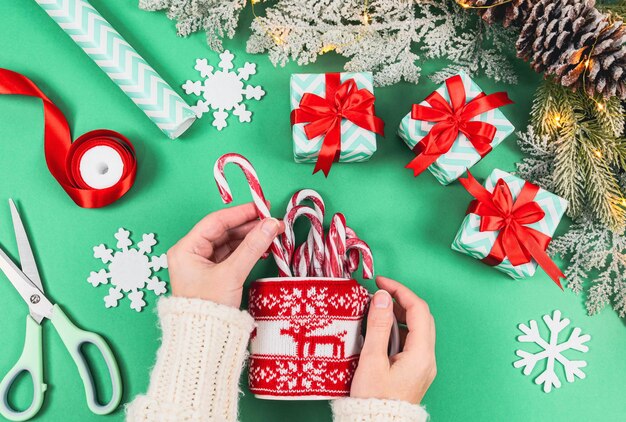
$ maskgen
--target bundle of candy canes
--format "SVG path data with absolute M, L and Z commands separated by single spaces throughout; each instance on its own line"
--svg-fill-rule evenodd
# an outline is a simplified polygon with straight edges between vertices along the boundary
M 276 238 L 270 248 L 278 267 L 280 277 L 324 277 L 349 278 L 358 268 L 361 257 L 363 264 L 363 278 L 371 279 L 374 273 L 372 253 L 367 243 L 357 237 L 356 233 L 346 225 L 345 215 L 338 213 L 333 215 L 328 232 L 325 235 L 323 226 L 325 211 L 324 201 L 316 191 L 309 189 L 303 189 L 294 194 L 289 203 L 283 220 L 286 228 L 284 234 Z M 224 168 L 229 162 L 237 165 L 243 172 L 247 180 L 259 218 L 263 219 L 272 217 L 256 172 L 250 162 L 243 156 L 233 153 L 227 153 L 215 162 L 214 175 L 222 200 L 227 204 L 233 200 L 230 188 L 224 174 Z M 294 228 L 295 222 L 301 217 L 308 219 L 311 225 L 306 241 L 296 247 Z M 311 205 L 304 205 L 307 201 Z

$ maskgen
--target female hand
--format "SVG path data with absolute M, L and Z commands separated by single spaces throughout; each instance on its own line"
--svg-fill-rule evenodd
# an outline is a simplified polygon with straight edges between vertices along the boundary
M 210 214 L 203 218 L 191 231 L 169 250 L 167 254 L 172 294 L 176 296 L 209 300 L 213 302 L 238 308 L 241 304 L 243 283 L 256 263 L 270 246 L 274 238 L 284 231 L 284 225 L 272 217 L 259 222 L 253 202 L 243 205 L 227 208 Z
M 350 396 L 357 398 L 371 398 L 399 400 L 419 404 L 435 377 L 436 373 L 435 350 L 435 325 L 427 303 L 421 299 L 406 287 L 396 281 L 383 277 L 376 277 L 376 283 L 380 290 L 372 297 L 367 322 L 367 330 L 357 369 L 352 382 Z M 401 330 L 401 338 L 405 337 L 401 352 L 389 359 L 387 351 L 393 319 L 394 312 L 399 323 L 407 324 L 408 332 Z M 397 302 L 391 302 L 394 297 Z

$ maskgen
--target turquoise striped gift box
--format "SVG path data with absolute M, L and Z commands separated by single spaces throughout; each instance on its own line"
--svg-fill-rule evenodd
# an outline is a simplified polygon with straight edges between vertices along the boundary
M 362 128 L 343 118 L 341 125 L 341 149 L 339 162 L 351 163 L 367 161 L 377 150 L 375 133 Z M 305 123 L 299 123 L 292 126 L 293 146 L 293 152 L 295 163 L 316 163 L 323 141 L 323 136 L 308 139 L 304 131 Z M 310 93 L 325 97 L 325 74 L 292 74 L 290 84 L 291 110 L 297 109 L 304 93 Z M 341 72 L 340 77 L 341 83 L 353 78 L 359 89 L 366 89 L 373 93 L 373 78 L 371 72 Z
M 480 260 L 488 256 L 500 231 L 489 231 L 481 232 L 479 229 L 481 217 L 470 213 L 465 218 L 451 246 L 453 250 L 461 252 Z M 545 217 L 541 220 L 527 226 L 552 237 L 568 206 L 568 201 L 550 192 L 540 188 L 536 196 L 535 200 L 545 213 Z M 485 182 L 484 186 L 489 192 L 493 192 L 495 185 L 499 179 L 503 179 L 509 187 L 514 200 L 516 199 L 525 184 L 524 180 L 501 170 L 495 168 Z M 533 260 L 525 264 L 513 266 L 506 257 L 496 268 L 515 279 L 530 277 L 534 275 L 538 264 Z
M 428 169 L 442 185 L 446 185 L 457 179 L 480 160 L 481 156 L 473 147 L 465 135 L 460 133 L 450 150 L 438 158 Z M 410 111 L 402 120 L 397 133 L 412 150 L 430 131 L 434 123 L 411 119 Z M 482 114 L 472 119 L 472 121 L 484 121 L 493 125 L 498 129 L 491 144 L 492 148 L 496 147 L 516 129 L 498 108 Z M 465 87 L 467 102 L 473 99 L 483 91 L 465 72 L 459 72 Z M 445 82 L 436 91 L 447 101 L 451 101 Z M 424 100 L 421 105 L 430 106 Z

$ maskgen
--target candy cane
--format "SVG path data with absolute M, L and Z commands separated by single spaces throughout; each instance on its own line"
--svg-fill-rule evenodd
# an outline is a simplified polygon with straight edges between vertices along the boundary
M 373 278 L 374 271 L 373 258 L 371 250 L 367 244 L 363 241 L 357 238 L 349 238 L 346 242 L 347 251 L 348 253 L 354 250 L 359 252 L 362 257 L 363 267 L 363 278 L 368 279 Z
M 319 193 L 311 189 L 303 189 L 294 193 L 289 202 L 286 209 L 286 215 L 295 207 L 303 203 L 308 200 L 312 202 L 314 210 L 322 224 L 324 220 L 325 206 L 324 202 Z M 315 249 L 313 227 L 312 227 L 308 234 L 306 242 L 308 245 L 293 256 L 292 270 L 294 273 L 299 272 L 304 276 L 308 275 L 312 257 L 311 252 Z M 295 261 L 298 261 L 296 266 Z
M 283 243 L 289 263 L 293 257 L 295 249 L 295 239 L 294 226 L 295 222 L 299 217 L 304 216 L 308 218 L 312 227 L 310 233 L 313 237 L 313 248 L 308 250 L 310 255 L 312 251 L 312 258 L 310 266 L 309 275 L 314 276 L 324 276 L 322 266 L 324 259 L 323 225 L 319 218 L 318 213 L 312 208 L 307 206 L 299 205 L 294 207 L 289 211 L 284 220 L 286 229 L 283 238 Z M 308 241 L 306 245 L 310 248 Z
M 344 277 L 348 277 L 357 270 L 360 262 L 360 255 L 358 250 L 354 249 L 345 253 L 343 258 L 344 272 Z M 346 239 L 360 239 L 357 235 L 354 230 L 346 226 Z
M 344 257 L 346 253 L 346 221 L 344 215 L 340 213 L 336 213 L 332 218 L 328 233 L 325 239 L 325 259 L 324 264 L 325 275 L 329 277 L 346 277 L 344 269 Z
M 292 265 L 292 271 L 295 277 L 308 277 L 310 269 L 310 264 L 313 258 L 311 252 L 308 242 L 304 242 L 295 250 Z
M 246 178 L 251 192 L 258 216 L 262 219 L 271 218 L 271 215 L 257 175 L 253 167 L 249 161 L 241 155 L 233 153 L 222 155 L 216 162 L 214 168 L 214 177 L 223 202 L 227 204 L 233 200 L 232 194 L 224 174 L 224 168 L 226 164 L 232 163 L 238 166 L 243 172 Z M 274 238 L 271 249 L 278 267 L 280 277 L 290 277 L 291 275 L 289 264 L 282 246 L 277 238 Z
M 322 220 L 325 212 L 325 206 L 324 202 L 319 193 L 314 190 L 310 189 L 303 189 L 298 191 L 292 196 L 290 201 L 287 206 L 286 215 L 293 207 L 300 205 L 307 200 L 310 200 L 313 204 L 313 208 L 318 215 L 321 221 Z

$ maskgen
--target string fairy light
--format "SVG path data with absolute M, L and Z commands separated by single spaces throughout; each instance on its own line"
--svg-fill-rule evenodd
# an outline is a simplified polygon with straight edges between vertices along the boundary
M 262 19 L 256 14 L 255 8 L 255 4 L 259 4 L 261 0 L 251 0 L 250 2 L 253 15 L 255 21 L 259 23 L 259 24 L 270 38 L 271 38 L 278 47 L 285 44 L 284 35 L 289 31 L 284 30 L 280 32 L 280 35 L 276 34 L 275 31 L 271 31 L 264 23 Z
M 340 50 L 360 42 L 363 37 L 362 28 L 360 28 L 358 33 L 355 38 L 351 41 L 345 43 L 339 44 L 326 44 L 320 49 L 319 54 L 322 55 L 332 51 Z M 361 20 L 362 27 L 365 27 L 369 25 L 371 21 L 371 17 L 368 12 L 369 8 L 369 0 L 364 0 L 363 12 Z
M 600 31 L 596 37 L 586 58 L 584 64 L 585 69 L 582 76 L 582 88 L 584 93 L 595 103 L 598 110 L 603 111 L 605 110 L 605 106 L 599 101 L 594 98 L 595 97 L 588 93 L 586 86 L 586 80 L 588 75 L 591 71 L 591 69 L 593 62 L 592 58 L 595 47 L 598 42 L 600 37 L 604 32 L 610 28 L 610 25 L 607 25 Z
M 489 9 L 503 5 L 509 3 L 510 3 L 514 0 L 503 0 L 499 2 L 494 3 L 490 5 L 480 6 L 474 5 L 465 0 L 455 0 L 456 3 L 461 7 L 465 9 Z

